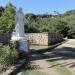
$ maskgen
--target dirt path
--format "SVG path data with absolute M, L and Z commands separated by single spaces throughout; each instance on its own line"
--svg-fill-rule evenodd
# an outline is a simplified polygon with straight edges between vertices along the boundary
M 53 66 L 52 68 L 52 65 L 48 64 L 46 61 L 46 60 L 51 59 L 61 64 L 71 72 L 72 72 L 73 75 L 75 75 L 75 40 L 69 39 L 68 41 L 63 44 L 59 46 L 54 49 L 52 50 L 54 51 L 48 52 L 43 53 L 48 56 L 50 57 L 46 58 L 42 59 L 43 58 L 39 55 L 41 54 L 36 54 L 31 57 L 33 57 L 33 61 L 30 61 L 33 63 L 31 65 L 35 66 L 39 72 L 40 71 L 50 74 L 48 75 L 60 75 L 56 70 Z
M 56 70 L 55 68 L 51 68 L 52 65 L 48 64 L 44 58 L 43 60 L 40 54 L 36 54 L 32 56 L 33 61 L 32 59 L 31 64 L 31 68 L 34 68 L 32 69 L 36 71 L 37 69 L 37 71 L 45 73 L 49 75 L 60 75 Z M 16 75 L 29 75 L 31 74 L 26 74 L 22 72 L 20 72 Z M 35 60 L 34 61 L 34 59 L 35 59 Z M 40 75 L 41 75 L 41 74 L 40 73 Z
M 45 60 L 49 59 L 53 59 L 64 66 L 66 68 L 71 72 L 72 72 L 73 75 L 75 75 L 75 40 L 73 39 L 69 39 L 68 41 L 61 45 L 57 47 L 51 52 L 46 52 L 45 54 L 49 55 L 50 57 L 50 58 L 39 60 L 32 61 L 36 64 L 34 65 L 38 65 L 42 68 L 38 70 L 40 70 L 44 72 L 49 73 L 51 75 L 59 75 L 59 74 L 54 67 L 49 67 L 53 65 L 48 64 Z M 55 55 L 52 55 L 53 54 Z M 39 58 L 40 58 L 40 57 L 39 56 Z
M 38 70 L 46 73 L 50 75 L 59 75 L 59 74 L 56 70 L 56 69 L 50 67 L 50 66 L 46 61 L 42 59 L 43 60 L 39 60 L 33 61 L 32 62 L 35 66 L 39 66 L 39 69 Z
M 69 71 L 73 72 L 71 73 L 75 75 L 75 40 L 73 39 L 69 39 L 67 42 L 61 45 L 55 49 L 54 48 L 55 53 L 59 54 L 61 56 L 53 58 L 54 60 L 55 58 L 57 62 L 63 65 L 65 66 L 63 67 L 66 67 Z M 61 57 L 61 58 L 60 59 L 60 57 Z

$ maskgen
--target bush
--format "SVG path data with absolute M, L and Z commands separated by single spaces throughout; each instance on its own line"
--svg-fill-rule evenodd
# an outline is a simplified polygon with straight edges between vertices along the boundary
M 11 64 L 12 65 L 17 58 L 17 52 L 14 45 L 12 44 L 11 44 L 7 46 L 2 46 L 4 47 L 0 48 L 0 71 L 1 71 L 8 68 Z

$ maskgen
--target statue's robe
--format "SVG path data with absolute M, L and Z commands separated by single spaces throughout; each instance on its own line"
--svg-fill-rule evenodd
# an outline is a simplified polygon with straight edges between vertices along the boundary
M 20 9 L 16 14 L 15 18 L 15 22 L 16 24 L 15 28 L 12 33 L 11 38 L 12 41 L 18 41 L 19 43 L 19 48 L 18 49 L 22 51 L 28 52 L 29 48 L 28 50 L 28 42 L 26 36 L 25 38 L 25 34 L 24 31 L 25 33 L 24 26 L 24 19 L 25 17 L 22 11 Z
M 16 25 L 14 30 L 13 30 L 11 39 L 14 40 L 18 40 L 25 37 L 25 35 L 24 30 L 25 32 L 24 27 L 24 16 L 23 12 L 19 11 L 16 13 L 15 20 Z

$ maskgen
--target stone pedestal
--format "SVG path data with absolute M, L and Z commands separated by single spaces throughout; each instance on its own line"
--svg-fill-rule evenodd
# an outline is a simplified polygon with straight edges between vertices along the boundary
M 20 41 L 19 39 L 19 43 L 20 47 L 19 45 L 19 50 L 21 50 L 27 52 L 29 51 L 28 40 L 24 39 L 21 39 Z

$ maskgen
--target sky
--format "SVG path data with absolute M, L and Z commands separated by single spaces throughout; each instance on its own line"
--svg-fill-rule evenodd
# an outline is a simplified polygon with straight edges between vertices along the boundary
M 12 4 L 18 9 L 20 7 L 22 7 L 25 14 L 26 13 L 30 13 L 39 14 L 43 14 L 47 13 L 50 14 L 54 14 L 54 11 L 56 11 L 60 13 L 63 13 L 69 10 L 71 10 L 75 9 L 75 0 L 5 0 L 0 0 L 0 6 L 6 6 L 7 3 L 9 3 L 9 1 L 11 1 Z

